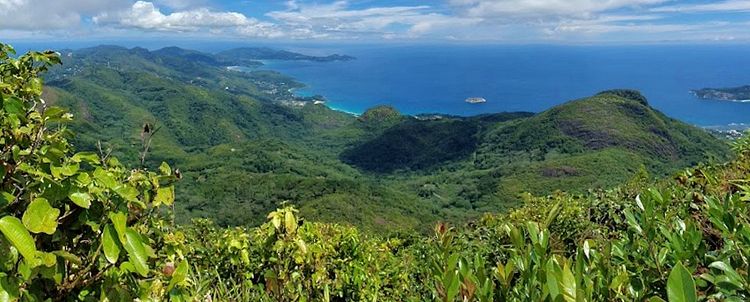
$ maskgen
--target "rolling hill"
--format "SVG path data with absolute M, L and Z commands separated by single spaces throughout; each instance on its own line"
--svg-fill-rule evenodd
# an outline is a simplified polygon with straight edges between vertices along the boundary
M 626 181 L 643 168 L 653 175 L 664 175 L 699 162 L 727 158 L 728 146 L 704 131 L 668 117 L 649 106 L 645 98 L 635 91 L 615 90 L 563 104 L 540 113 L 501 113 L 469 117 L 441 115 L 405 116 L 390 107 L 376 107 L 358 118 L 293 95 L 289 90 L 303 85 L 277 72 L 253 68 L 259 52 L 239 51 L 211 54 L 171 47 L 158 50 L 104 46 L 87 49 L 62 51 L 64 65 L 48 74 L 45 98 L 70 109 L 78 118 L 70 127 L 80 134 L 73 141 L 80 150 L 98 150 L 98 141 L 130 164 L 138 164 L 143 123 L 160 126 L 149 152 L 145 166 L 154 167 L 163 160 L 182 170 L 185 177 L 178 185 L 178 220 L 185 222 L 194 217 L 209 217 L 224 225 L 257 225 L 264 220 L 265 214 L 285 203 L 295 204 L 308 219 L 354 224 L 372 229 L 419 229 L 437 220 L 463 220 L 486 211 L 502 211 L 519 203 L 521 191 L 545 195 L 559 189 L 575 192 L 609 187 Z M 226 68 L 245 61 L 244 71 Z

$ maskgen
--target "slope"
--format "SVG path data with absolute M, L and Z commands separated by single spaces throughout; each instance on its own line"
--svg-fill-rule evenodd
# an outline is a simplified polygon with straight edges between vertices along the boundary
M 295 204 L 309 219 L 358 225 L 366 228 L 394 230 L 421 228 L 436 220 L 463 220 L 486 211 L 502 211 L 518 203 L 520 192 L 546 194 L 562 188 L 574 192 L 615 185 L 638 173 L 642 166 L 652 173 L 662 175 L 694 163 L 726 156 L 727 146 L 700 130 L 669 118 L 648 106 L 644 98 L 634 91 L 613 91 L 562 105 L 541 113 L 504 113 L 467 117 L 441 115 L 403 116 L 391 107 L 377 107 L 358 118 L 292 95 L 290 89 L 303 86 L 289 77 L 270 71 L 249 68 L 239 71 L 224 65 L 256 60 L 256 53 L 244 58 L 239 51 L 234 58 L 198 52 L 176 48 L 156 50 L 107 46 L 62 52 L 65 65 L 46 76 L 50 86 L 44 98 L 68 108 L 79 117 L 71 126 L 79 135 L 73 141 L 80 150 L 98 150 L 98 142 L 132 165 L 137 165 L 141 146 L 141 129 L 146 122 L 159 128 L 145 163 L 149 168 L 164 160 L 181 170 L 186 180 L 179 183 L 178 219 L 183 222 L 195 217 L 208 217 L 224 225 L 258 225 L 268 212 L 284 203 Z

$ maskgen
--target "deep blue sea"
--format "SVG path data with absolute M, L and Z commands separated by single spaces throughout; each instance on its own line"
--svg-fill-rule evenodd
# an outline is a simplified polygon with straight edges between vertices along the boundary
M 358 113 L 378 104 L 390 104 L 405 113 L 442 113 L 462 115 L 508 111 L 527 111 L 538 112 L 567 101 L 592 95 L 603 90 L 615 88 L 632 88 L 642 91 L 654 107 L 671 116 L 696 125 L 709 126 L 736 123 L 750 123 L 750 103 L 738 103 L 697 99 L 688 91 L 706 87 L 730 87 L 750 84 L 750 45 L 696 45 L 665 46 L 645 45 L 641 46 L 395 46 L 311 49 L 307 52 L 348 54 L 358 58 L 353 61 L 320 63 L 312 62 L 269 62 L 264 68 L 278 71 L 289 75 L 308 86 L 296 92 L 301 95 L 319 94 L 325 96 L 333 108 Z M 482 104 L 468 104 L 463 101 L 468 97 L 483 97 L 489 102 Z

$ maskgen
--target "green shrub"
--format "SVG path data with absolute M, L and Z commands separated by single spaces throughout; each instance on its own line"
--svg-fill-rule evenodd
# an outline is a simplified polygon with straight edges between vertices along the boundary
M 157 254 L 151 237 L 158 207 L 172 204 L 174 200 L 173 182 L 176 178 L 168 165 L 163 164 L 157 173 L 139 169 L 131 170 L 120 164 L 116 158 L 88 152 L 74 153 L 66 138 L 68 134 L 62 123 L 71 119 L 71 115 L 60 108 L 49 106 L 41 99 L 42 83 L 39 75 L 52 65 L 60 62 L 57 54 L 50 52 L 31 52 L 16 59 L 12 47 L 0 44 L 0 121 L 2 128 L 0 139 L 2 146 L 0 177 L 2 181 L 0 196 L 0 301 L 40 301 L 46 299 L 125 300 L 163 297 L 168 294 L 179 298 L 187 281 L 187 260 L 174 255 Z

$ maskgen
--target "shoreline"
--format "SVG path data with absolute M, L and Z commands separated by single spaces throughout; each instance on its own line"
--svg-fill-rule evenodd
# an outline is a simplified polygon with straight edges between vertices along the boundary
M 341 112 L 347 114 L 357 117 L 359 117 L 363 114 L 362 113 L 358 113 L 344 109 L 335 107 L 330 105 L 326 103 L 327 104 L 322 104 L 325 106 L 329 109 L 335 111 Z
M 300 98 L 309 97 L 316 94 L 310 93 L 299 93 L 299 90 L 309 88 L 306 83 L 301 83 L 304 87 L 298 87 L 288 88 L 288 92 L 292 94 L 292 96 Z M 325 100 L 324 106 L 331 110 L 340 112 L 348 114 L 353 116 L 358 117 L 362 115 L 362 113 L 358 113 L 350 110 L 331 105 L 329 100 Z

